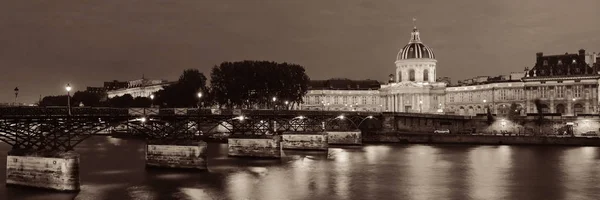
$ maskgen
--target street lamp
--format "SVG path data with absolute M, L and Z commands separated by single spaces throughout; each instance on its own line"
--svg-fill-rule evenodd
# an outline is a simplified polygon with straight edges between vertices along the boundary
M 19 91 L 18 87 L 15 87 L 14 91 L 15 93 L 15 102 L 14 102 L 16 106 L 17 102 L 18 94 Z
M 273 105 L 273 109 L 277 108 L 276 107 L 276 104 L 277 98 L 275 97 L 272 98 Z
M 290 102 L 286 100 L 284 103 L 286 106 L 286 110 L 289 109 L 288 105 L 289 103 Z
M 152 94 L 150 95 L 151 103 L 151 109 L 153 107 L 153 103 L 154 95 Z
M 71 113 L 70 97 L 70 91 L 72 90 L 72 86 L 71 88 L 70 83 L 68 83 L 65 88 L 67 92 L 67 102 L 68 114 L 70 117 Z
M 198 108 L 200 108 L 200 107 L 201 102 L 203 105 L 203 102 L 201 100 L 202 96 L 203 96 L 202 92 L 198 92 L 197 94 L 198 100 Z

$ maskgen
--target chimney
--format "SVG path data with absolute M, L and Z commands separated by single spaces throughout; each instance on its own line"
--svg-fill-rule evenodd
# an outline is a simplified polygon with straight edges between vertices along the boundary
M 540 64 L 543 56 L 543 52 L 540 52 L 536 53 L 536 64 Z
M 580 49 L 579 52 L 579 56 L 582 62 L 583 60 L 585 63 L 585 50 L 584 49 Z

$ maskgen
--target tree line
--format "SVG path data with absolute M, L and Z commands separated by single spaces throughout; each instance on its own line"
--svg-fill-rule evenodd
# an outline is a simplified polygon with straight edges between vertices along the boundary
M 267 61 L 241 61 L 237 62 L 224 62 L 213 67 L 210 76 L 210 86 L 207 86 L 207 77 L 196 69 L 186 69 L 175 83 L 166 86 L 161 90 L 154 93 L 154 99 L 147 97 L 139 97 L 133 98 L 130 94 L 107 99 L 104 94 L 93 93 L 85 91 L 79 91 L 74 93 L 71 98 L 71 106 L 114 107 L 150 107 L 151 105 L 163 107 L 198 107 L 217 106 L 221 108 L 288 108 L 296 104 L 302 103 L 302 98 L 308 91 L 309 78 L 306 74 L 304 67 L 296 64 L 282 63 Z M 67 106 L 67 95 L 46 96 L 40 101 L 39 106 Z

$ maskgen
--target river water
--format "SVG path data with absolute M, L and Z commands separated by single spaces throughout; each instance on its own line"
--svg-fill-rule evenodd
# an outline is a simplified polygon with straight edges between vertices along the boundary
M 89 200 L 104 199 L 108 200 L 133 199 L 230 199 L 234 200 L 255 199 L 259 200 L 340 199 L 410 199 L 421 200 L 444 199 L 516 199 L 534 200 L 539 199 L 600 199 L 600 149 L 595 147 L 447 145 L 369 145 L 347 148 L 331 148 L 329 152 L 285 151 L 285 157 L 280 160 L 266 160 L 233 158 L 227 157 L 227 144 L 209 144 L 209 172 L 157 170 L 146 170 L 144 166 L 144 153 L 145 145 L 144 141 L 119 139 L 103 136 L 95 136 L 85 141 L 75 149 L 80 153 L 81 192 L 74 194 L 53 192 L 28 188 L 0 186 L 0 199 L 30 199 L 51 200 L 74 199 Z M 0 179 L 4 184 L 6 159 L 1 159 Z M 0 157 L 5 158 L 9 146 L 2 144 L 0 148 Z

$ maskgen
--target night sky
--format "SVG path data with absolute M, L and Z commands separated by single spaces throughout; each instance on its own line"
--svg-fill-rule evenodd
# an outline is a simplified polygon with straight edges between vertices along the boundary
M 175 80 L 185 68 L 198 68 L 208 76 L 211 68 L 221 62 L 249 59 L 296 63 L 304 66 L 312 79 L 323 79 L 335 77 L 386 80 L 387 75 L 393 72 L 396 53 L 409 41 L 413 17 L 417 18 L 417 23 L 423 42 L 433 49 L 438 59 L 437 76 L 449 76 L 454 81 L 480 75 L 499 75 L 533 66 L 536 52 L 551 54 L 575 53 L 579 49 L 600 52 L 600 0 L 510 0 L 492 1 L 470 0 L 419 0 L 415 1 L 381 0 L 218 0 L 210 1 L 192 0 L 1 0 L 0 5 L 0 102 L 13 102 L 13 89 L 18 86 L 20 90 L 20 101 L 31 103 L 38 100 L 39 96 L 63 94 L 65 83 L 70 82 L 76 90 L 84 90 L 86 86 L 101 86 L 103 81 L 138 79 L 144 74 L 147 78 Z

